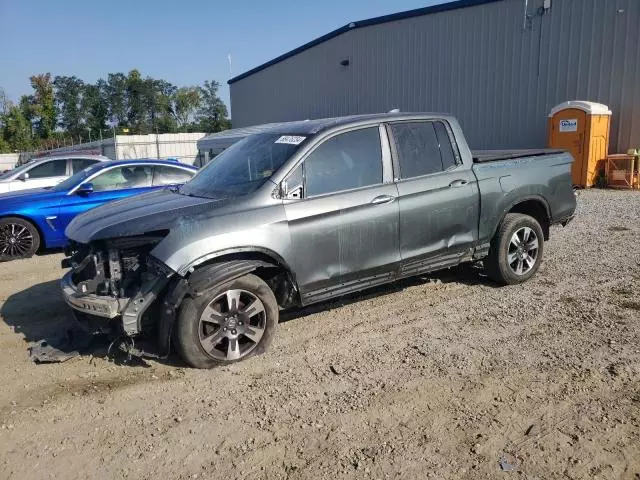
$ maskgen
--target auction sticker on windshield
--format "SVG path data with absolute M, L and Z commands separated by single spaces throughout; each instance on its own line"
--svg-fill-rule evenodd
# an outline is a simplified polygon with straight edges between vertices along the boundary
M 306 136 L 295 136 L 283 135 L 275 141 L 275 143 L 280 144 L 285 144 L 298 145 L 305 140 Z

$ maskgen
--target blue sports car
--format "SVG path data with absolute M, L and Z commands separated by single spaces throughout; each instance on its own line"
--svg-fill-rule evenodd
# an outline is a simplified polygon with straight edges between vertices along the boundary
M 29 190 L 5 194 L 0 194 L 0 261 L 5 261 L 32 256 L 38 249 L 62 247 L 67 243 L 64 233 L 66 227 L 75 216 L 107 202 L 120 199 L 148 191 L 186 183 L 198 170 L 191 166 L 170 161 L 142 160 L 119 161 L 101 162 L 85 169 L 53 187 Z

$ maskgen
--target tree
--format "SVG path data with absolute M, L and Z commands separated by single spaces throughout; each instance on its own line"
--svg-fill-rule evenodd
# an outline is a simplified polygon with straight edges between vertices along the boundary
M 127 115 L 128 125 L 132 128 L 134 133 L 144 134 L 149 132 L 148 126 L 146 120 L 148 103 L 146 99 L 148 86 L 142 78 L 139 71 L 134 69 L 130 71 L 126 79 L 127 111 Z
M 51 137 L 55 129 L 57 115 L 50 73 L 34 75 L 30 77 L 31 85 L 34 90 L 34 94 L 30 98 L 35 120 L 36 131 L 39 137 L 45 139 Z
M 175 93 L 173 110 L 178 126 L 182 129 L 186 128 L 188 124 L 192 123 L 195 119 L 195 115 L 200 106 L 201 97 L 200 96 L 200 91 L 198 87 L 181 87 Z
M 0 88 L 0 117 L 1 117 L 7 114 L 11 106 L 11 102 L 6 94 L 5 90 L 1 87 Z
M 83 93 L 85 89 L 85 85 L 83 81 L 74 76 L 70 77 L 64 76 L 56 76 L 53 82 L 56 103 L 59 113 L 59 118 L 58 125 L 72 135 L 77 135 L 81 132 L 85 118 L 85 114 L 83 100 Z
M 226 106 L 218 95 L 219 83 L 215 81 L 205 81 L 203 87 L 200 87 L 201 104 L 198 113 L 198 120 L 202 129 L 209 133 L 221 131 L 230 127 L 230 123 Z
M 107 122 L 109 114 L 108 97 L 108 83 L 101 79 L 94 84 L 85 85 L 82 101 L 82 108 L 85 114 L 85 127 L 91 131 L 97 138 L 100 134 L 100 132 L 107 129 Z
M 145 102 L 149 116 L 148 128 L 153 132 L 162 133 L 177 132 L 177 124 L 173 114 L 173 101 L 177 88 L 169 82 L 162 80 L 156 80 L 149 77 L 145 80 L 145 88 L 144 90 Z
M 121 73 L 116 73 L 114 74 L 109 74 L 105 86 L 105 95 L 108 108 L 108 114 L 112 122 L 121 126 L 128 126 L 127 103 L 127 77 Z
M 3 135 L 4 141 L 9 145 L 10 150 L 27 151 L 33 147 L 31 136 L 31 126 L 19 106 L 11 106 L 8 113 L 5 116 L 5 125 L 3 131 Z
M 3 136 L 0 136 L 0 154 L 3 153 L 11 153 L 11 148 L 9 144 L 4 138 Z

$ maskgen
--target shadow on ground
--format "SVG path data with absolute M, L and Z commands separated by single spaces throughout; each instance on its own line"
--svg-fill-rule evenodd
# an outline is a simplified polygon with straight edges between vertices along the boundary
M 0 309 L 0 315 L 15 332 L 22 334 L 30 349 L 44 341 L 45 344 L 72 356 L 82 354 L 103 358 L 108 357 L 116 363 L 137 366 L 149 366 L 142 359 L 128 356 L 116 348 L 109 351 L 109 347 L 113 339 L 105 335 L 85 336 L 79 329 L 70 310 L 61 297 L 58 281 L 50 281 L 35 285 L 12 295 L 6 300 Z M 472 265 L 463 265 L 458 267 L 426 275 L 409 278 L 309 306 L 304 308 L 281 312 L 280 322 L 287 322 L 320 312 L 374 298 L 393 294 L 407 288 L 433 282 L 449 283 L 454 282 L 469 285 L 481 284 L 492 287 L 498 286 L 483 275 L 482 270 Z M 143 339 L 136 347 L 152 355 L 157 355 L 155 341 Z M 184 363 L 177 355 L 173 354 L 166 359 L 156 358 L 161 363 L 176 367 L 185 367 Z
M 106 335 L 89 335 L 82 330 L 74 319 L 70 309 L 61 297 L 58 281 L 50 281 L 35 285 L 12 295 L 6 300 L 0 309 L 0 315 L 6 324 L 13 328 L 14 332 L 23 335 L 32 359 L 38 362 L 38 357 L 47 358 L 41 362 L 54 361 L 63 361 L 79 354 L 102 358 L 108 357 L 117 364 L 126 364 L 134 366 L 148 366 L 141 358 L 131 357 L 118 350 L 117 345 L 109 351 L 109 347 L 114 339 Z M 177 357 L 161 361 L 174 366 L 184 366 Z M 155 355 L 152 344 L 150 350 L 146 342 L 139 346 Z
M 450 283 L 460 283 L 471 286 L 481 284 L 493 288 L 499 288 L 500 286 L 488 278 L 481 267 L 476 264 L 463 264 L 448 269 L 408 278 L 391 283 L 375 287 L 308 306 L 303 308 L 282 312 L 280 316 L 280 323 L 302 318 L 313 314 L 345 306 L 366 300 L 393 294 L 401 291 L 407 288 L 435 282 Z

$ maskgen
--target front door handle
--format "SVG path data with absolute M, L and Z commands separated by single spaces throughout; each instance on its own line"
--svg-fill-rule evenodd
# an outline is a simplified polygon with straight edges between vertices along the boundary
M 459 180 L 452 181 L 449 185 L 449 187 L 454 188 L 456 188 L 464 186 L 464 185 L 468 184 L 468 181 L 459 179 Z
M 371 204 L 377 205 L 389 203 L 394 201 L 395 197 L 388 195 L 382 195 L 375 197 L 371 202 Z

